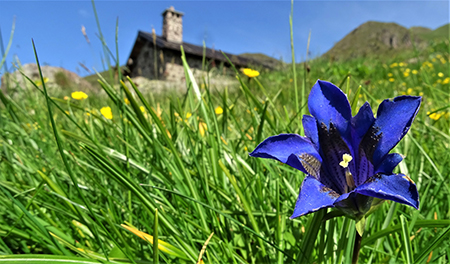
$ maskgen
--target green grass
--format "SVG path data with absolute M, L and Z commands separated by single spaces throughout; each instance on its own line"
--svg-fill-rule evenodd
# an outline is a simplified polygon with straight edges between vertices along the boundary
M 34 91 L 14 98 L 1 94 L 0 125 L 0 262 L 59 263 L 63 260 L 81 263 L 195 263 L 204 247 L 203 262 L 211 263 L 350 263 L 356 231 L 354 221 L 337 215 L 330 209 L 289 221 L 304 174 L 290 167 L 271 160 L 251 158 L 247 154 L 266 137 L 281 133 L 301 133 L 300 113 L 307 110 L 297 107 L 294 98 L 294 79 L 309 90 L 317 79 L 327 80 L 339 85 L 358 108 L 367 100 L 375 110 L 382 100 L 404 94 L 423 95 L 423 102 L 420 111 L 408 134 L 394 150 L 406 157 L 396 170 L 406 174 L 417 183 L 421 203 L 419 211 L 397 203 L 386 202 L 375 212 L 368 217 L 361 245 L 360 263 L 450 263 L 450 252 L 449 125 L 449 42 L 439 42 L 429 48 L 425 56 L 413 63 L 393 59 L 384 65 L 378 61 L 361 59 L 340 63 L 317 59 L 309 62 L 310 72 L 304 72 L 305 67 L 298 67 L 295 79 L 290 69 L 264 73 L 252 80 L 237 73 L 241 86 L 218 91 L 202 80 L 198 83 L 192 79 L 186 63 L 187 94 L 162 98 L 142 93 L 125 78 L 120 86 L 98 75 L 99 83 L 109 97 L 105 98 L 90 94 L 88 99 L 80 101 L 47 96 L 44 86 L 37 86 Z M 98 110 L 106 106 L 112 107 L 113 119 L 107 120 Z M 220 106 L 224 113 L 216 114 L 214 110 Z
M 366 58 L 378 59 L 384 61 L 389 61 L 394 57 L 406 59 L 416 56 L 415 53 L 418 52 L 426 54 L 426 48 L 430 46 L 430 42 L 437 42 L 444 41 L 449 39 L 449 24 L 441 26 L 440 28 L 433 30 L 427 28 L 413 27 L 409 29 L 395 23 L 389 23 L 373 21 L 368 21 L 350 32 L 323 55 L 331 59 L 340 61 L 341 62 L 363 57 Z

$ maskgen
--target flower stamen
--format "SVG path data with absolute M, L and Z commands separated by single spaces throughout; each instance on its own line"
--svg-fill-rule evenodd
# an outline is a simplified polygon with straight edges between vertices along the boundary
M 343 159 L 339 164 L 341 167 L 346 168 L 347 168 L 350 161 L 352 161 L 352 156 L 346 153 L 344 154 L 343 155 Z
M 338 164 L 345 169 L 345 174 L 347 186 L 347 192 L 348 192 L 352 191 L 355 187 L 355 183 L 352 175 L 348 167 L 349 163 L 353 159 L 352 156 L 346 153 L 344 154 L 343 155 L 343 160 Z

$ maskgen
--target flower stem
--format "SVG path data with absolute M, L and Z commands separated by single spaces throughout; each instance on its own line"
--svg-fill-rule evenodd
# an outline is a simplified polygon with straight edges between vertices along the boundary
M 352 261 L 352 264 L 357 264 L 358 262 L 359 256 L 361 245 L 362 237 L 358 234 L 360 233 L 356 232 L 354 246 Z

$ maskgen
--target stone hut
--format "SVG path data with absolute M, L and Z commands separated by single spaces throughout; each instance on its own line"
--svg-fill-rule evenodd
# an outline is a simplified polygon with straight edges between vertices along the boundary
M 204 64 L 208 64 L 208 67 L 219 67 L 224 73 L 231 72 L 230 65 L 222 52 L 189 43 L 183 42 L 183 28 L 182 23 L 183 13 L 175 10 L 172 6 L 162 13 L 163 19 L 163 25 L 162 36 L 156 35 L 154 28 L 151 33 L 142 31 L 139 32 L 126 65 L 129 77 L 143 76 L 149 79 L 156 79 L 174 81 L 181 81 L 185 78 L 181 57 L 181 50 L 180 46 L 183 46 L 187 61 L 191 69 L 195 71 L 201 71 Z M 237 68 L 254 66 L 262 64 L 251 59 L 227 53 L 225 54 Z

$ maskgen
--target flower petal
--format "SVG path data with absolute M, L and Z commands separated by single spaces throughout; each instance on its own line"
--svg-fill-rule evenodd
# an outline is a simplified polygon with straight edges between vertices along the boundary
M 374 175 L 374 167 L 371 162 L 364 149 L 365 148 L 360 148 L 359 151 L 358 164 L 356 167 L 356 173 L 353 174 L 353 176 L 356 186 L 358 186 L 364 183 L 370 176 Z
M 304 180 L 301 187 L 299 196 L 296 203 L 293 214 L 290 218 L 291 219 L 317 211 L 323 208 L 334 207 L 334 201 L 340 196 L 336 192 L 331 189 L 327 187 L 311 176 L 307 176 Z
M 304 115 L 302 121 L 306 137 L 310 139 L 313 144 L 315 145 L 317 150 L 319 151 L 319 137 L 317 124 L 317 120 L 313 117 L 308 115 Z
M 352 118 L 352 142 L 354 154 L 356 158 L 355 162 L 356 166 L 356 171 L 353 175 L 356 186 L 363 184 L 370 176 L 374 175 L 374 169 L 372 155 L 373 157 L 373 152 L 379 140 L 375 133 L 373 126 L 375 119 L 370 105 L 367 101 L 360 109 L 357 114 L 357 115 Z
M 367 101 L 359 110 L 357 114 L 353 117 L 351 121 L 353 133 L 352 138 L 354 138 L 353 143 L 354 149 L 357 149 L 358 146 L 361 139 L 362 139 L 369 129 L 373 124 L 375 120 L 370 104 Z
M 390 153 L 392 154 L 388 154 L 380 164 L 375 170 L 375 174 L 378 173 L 388 174 L 392 174 L 393 169 L 403 160 L 403 156 L 397 153 Z
M 274 159 L 279 161 L 313 176 L 318 177 L 322 160 L 314 146 L 308 138 L 302 137 L 296 134 L 281 134 L 276 136 L 272 136 L 266 139 L 261 143 L 257 147 L 249 156 Z
M 374 128 L 378 130 L 378 134 L 383 133 L 373 155 L 373 162 L 376 167 L 383 158 L 403 137 L 407 132 L 419 109 L 421 102 L 421 97 L 409 96 L 401 96 L 393 99 L 392 101 L 388 100 L 384 100 L 379 106 L 376 119 L 374 123 Z
M 349 142 L 350 137 L 349 132 L 349 124 L 352 117 L 350 105 L 346 95 L 335 85 L 329 82 L 318 80 L 312 89 L 308 99 L 308 105 L 310 113 L 318 120 L 319 125 L 323 122 L 328 128 L 331 121 L 335 125 L 342 136 Z
M 418 209 L 419 205 L 419 201 L 418 192 L 415 183 L 407 176 L 403 174 L 394 174 L 390 175 L 382 174 L 376 174 L 370 178 L 363 184 L 357 187 L 354 192 L 365 195 L 387 200 L 392 200 L 392 201 L 408 205 Z

